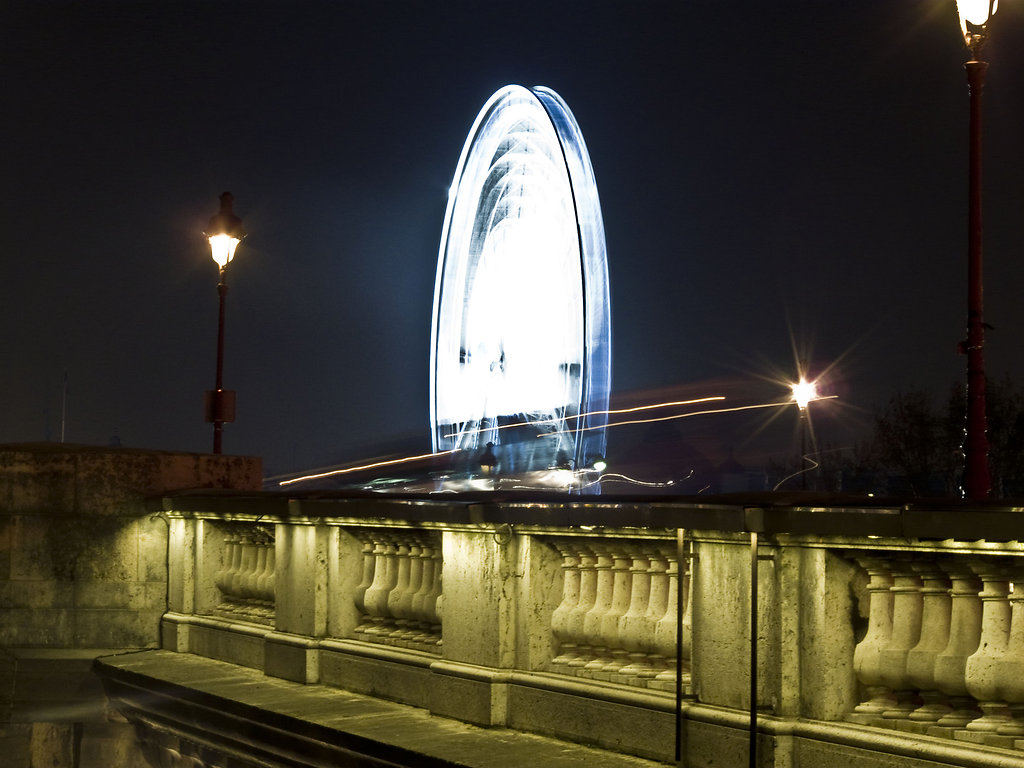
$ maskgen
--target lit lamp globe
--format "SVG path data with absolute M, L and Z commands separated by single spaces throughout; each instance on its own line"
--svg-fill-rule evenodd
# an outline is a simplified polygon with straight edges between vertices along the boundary
M 241 228 L 241 219 L 232 212 L 233 196 L 230 192 L 225 192 L 220 197 L 220 212 L 210 219 L 206 234 L 211 247 L 211 255 L 222 273 L 233 258 L 237 247 L 244 235 Z
M 494 476 L 496 473 L 498 462 L 494 449 L 494 442 L 488 442 L 484 451 L 481 455 L 479 460 L 481 473 L 485 476 Z
M 987 24 L 998 9 L 998 0 L 957 0 L 957 5 L 962 33 L 967 46 L 971 51 L 973 56 L 977 57 L 978 50 L 984 42 Z
M 800 411 L 804 411 L 808 406 L 809 402 L 817 399 L 817 393 L 816 382 L 808 381 L 802 377 L 800 381 L 791 385 L 792 395 L 792 399 L 797 405 Z

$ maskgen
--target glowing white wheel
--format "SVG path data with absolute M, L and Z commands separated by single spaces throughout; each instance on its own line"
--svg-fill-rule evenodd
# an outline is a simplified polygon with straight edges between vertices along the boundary
M 506 447 L 501 461 L 508 470 L 541 469 L 569 459 L 579 468 L 593 456 L 604 455 L 606 414 L 610 380 L 610 332 L 607 269 L 603 224 L 592 167 L 579 128 L 565 103 L 550 89 L 508 86 L 495 93 L 480 111 L 463 149 L 449 197 L 439 254 L 434 300 L 431 359 L 431 423 L 434 450 L 473 450 L 489 442 Z

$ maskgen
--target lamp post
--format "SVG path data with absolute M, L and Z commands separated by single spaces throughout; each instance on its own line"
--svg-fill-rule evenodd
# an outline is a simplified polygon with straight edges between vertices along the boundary
M 244 235 L 241 226 L 241 219 L 232 211 L 233 197 L 229 191 L 220 196 L 220 212 L 210 219 L 206 234 L 210 244 L 212 257 L 219 267 L 219 280 L 218 284 L 219 306 L 215 389 L 206 393 L 206 421 L 214 424 L 213 454 L 222 454 L 222 440 L 223 424 L 233 422 L 235 417 L 235 391 L 223 389 L 223 372 L 225 305 L 227 286 L 225 276 L 227 265 L 232 261 L 237 247 Z
M 479 457 L 479 462 L 480 470 L 482 475 L 491 479 L 492 490 L 498 490 L 498 476 L 497 471 L 499 463 L 495 451 L 493 442 L 488 442 L 483 453 Z
M 960 345 L 967 358 L 967 411 L 963 446 L 965 465 L 963 485 L 964 497 L 971 499 L 984 498 L 989 495 L 991 484 L 988 462 L 988 450 L 984 358 L 983 280 L 982 255 L 982 97 L 987 64 L 980 56 L 988 36 L 990 20 L 996 11 L 998 0 L 957 0 L 962 34 L 971 57 L 965 64 L 970 100 L 969 137 L 967 321 L 967 339 Z
M 799 381 L 791 385 L 792 400 L 798 405 L 801 433 L 801 463 L 807 463 L 806 452 L 807 436 L 809 429 L 809 403 L 818 398 L 816 381 L 809 381 L 801 374 Z M 807 490 L 807 470 L 801 470 L 801 490 Z

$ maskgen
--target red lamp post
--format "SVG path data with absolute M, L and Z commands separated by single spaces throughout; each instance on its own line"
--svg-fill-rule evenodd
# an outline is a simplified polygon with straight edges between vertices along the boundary
M 961 29 L 971 58 L 965 64 L 970 98 L 968 212 L 967 337 L 960 347 L 967 357 L 967 410 L 963 448 L 965 465 L 963 479 L 963 495 L 969 499 L 980 499 L 989 496 L 991 485 L 988 458 L 989 446 L 987 432 L 984 350 L 985 325 L 983 315 L 982 222 L 982 96 L 987 64 L 980 56 L 988 35 L 989 23 L 997 8 L 997 0 L 957 0 Z
M 206 393 L 206 421 L 214 424 L 213 454 L 222 454 L 222 442 L 223 424 L 233 422 L 235 418 L 235 391 L 223 389 L 223 366 L 224 344 L 225 306 L 227 291 L 225 275 L 227 265 L 232 261 L 237 247 L 244 235 L 239 217 L 234 214 L 232 209 L 233 197 L 229 191 L 220 196 L 220 212 L 210 219 L 206 234 L 211 247 L 211 254 L 219 269 L 218 293 L 219 297 L 219 310 L 215 389 Z

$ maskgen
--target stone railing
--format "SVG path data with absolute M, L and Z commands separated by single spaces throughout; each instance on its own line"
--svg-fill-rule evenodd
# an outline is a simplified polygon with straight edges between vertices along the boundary
M 677 674 L 676 648 L 678 588 L 678 562 L 674 541 L 668 541 L 577 536 L 553 538 L 547 542 L 562 556 L 562 600 L 551 616 L 551 632 L 555 639 L 557 653 L 548 666 L 551 671 L 581 677 L 669 691 L 675 691 Z M 684 633 L 684 668 L 688 670 L 688 633 Z M 684 579 L 684 595 L 688 580 Z
M 895 724 L 903 730 L 1013 749 L 1024 749 L 1024 723 L 1019 714 L 1024 705 L 1024 552 L 1019 556 L 993 556 L 980 547 L 938 549 L 931 553 L 897 551 L 854 555 L 855 559 L 868 576 L 869 627 L 854 654 L 854 668 L 866 694 L 848 720 L 871 725 Z
M 352 596 L 360 622 L 353 630 L 353 636 L 357 639 L 440 654 L 442 642 L 441 621 L 438 611 L 442 580 L 441 536 L 435 531 L 405 531 L 379 528 L 357 529 L 350 531 L 361 543 L 362 577 Z
M 272 529 L 243 525 L 231 527 L 231 532 L 225 537 L 221 558 L 221 566 L 214 575 L 214 583 L 222 596 L 216 608 L 216 615 L 240 618 L 258 623 L 273 625 L 276 584 L 276 551 Z
M 261 670 L 270 676 L 390 699 L 478 725 L 501 725 L 656 759 L 743 764 L 752 750 L 765 765 L 876 763 L 913 767 L 923 760 L 949 765 L 1024 766 L 1024 582 L 1024 548 L 1013 539 L 1018 513 L 1011 509 L 960 511 L 903 507 L 828 507 L 589 500 L 585 502 L 363 497 L 290 498 L 268 494 L 245 497 L 182 496 L 163 499 L 162 512 L 170 520 L 170 609 L 162 621 L 163 647 Z

